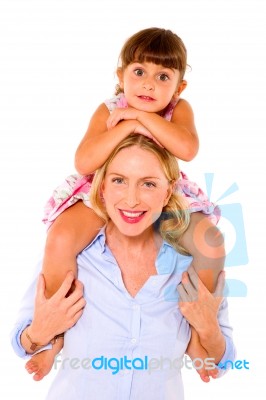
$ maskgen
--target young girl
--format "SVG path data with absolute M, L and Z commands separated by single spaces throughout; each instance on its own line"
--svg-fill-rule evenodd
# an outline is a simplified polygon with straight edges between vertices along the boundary
M 43 269 L 46 285 L 46 294 L 48 298 L 58 290 L 69 269 L 77 275 L 76 257 L 95 237 L 103 222 L 90 207 L 89 194 L 94 171 L 104 163 L 117 144 L 124 138 L 134 132 L 149 136 L 179 159 L 186 161 L 192 160 L 197 154 L 199 143 L 194 121 L 193 112 L 189 103 L 179 97 L 187 84 L 184 78 L 187 65 L 186 49 L 181 39 L 171 31 L 157 28 L 149 28 L 136 33 L 125 42 L 120 55 L 120 62 L 117 72 L 119 82 L 115 97 L 102 103 L 97 109 L 92 117 L 87 131 L 76 152 L 75 159 L 75 166 L 80 175 L 74 175 L 67 178 L 64 184 L 56 189 L 47 205 L 44 221 L 49 228 L 45 250 Z M 186 197 L 191 213 L 191 221 L 188 229 L 183 236 L 181 244 L 186 251 L 193 256 L 193 265 L 202 281 L 210 291 L 214 290 L 217 277 L 224 265 L 224 253 L 223 238 L 216 226 L 219 215 L 218 210 L 196 184 L 189 181 L 185 174 L 181 173 L 176 189 Z M 54 356 L 62 344 L 59 339 L 52 351 L 45 351 L 37 354 L 25 365 L 29 373 L 35 372 L 34 380 L 38 380 L 48 373 L 51 368 Z M 29 340 L 33 341 L 38 338 L 31 338 L 30 325 L 28 331 Z M 190 357 L 194 350 L 191 345 Z

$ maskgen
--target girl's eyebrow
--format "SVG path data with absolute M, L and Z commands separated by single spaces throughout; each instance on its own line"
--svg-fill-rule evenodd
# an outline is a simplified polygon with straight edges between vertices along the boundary
M 160 72 L 168 72 L 168 73 L 170 72 L 174 74 L 176 70 L 175 68 L 161 66 Z M 137 64 L 136 67 L 140 67 L 145 68 L 145 62 L 135 61 L 134 60 L 131 64 L 131 65 L 133 64 Z

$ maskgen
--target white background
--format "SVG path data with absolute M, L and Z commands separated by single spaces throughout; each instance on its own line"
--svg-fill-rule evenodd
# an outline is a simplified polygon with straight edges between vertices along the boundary
M 30 279 L 33 268 L 44 244 L 45 230 L 41 222 L 43 206 L 53 188 L 74 171 L 73 160 L 74 152 L 86 129 L 90 118 L 99 103 L 112 95 L 116 81 L 114 76 L 119 52 L 124 40 L 140 29 L 152 26 L 169 28 L 176 32 L 184 41 L 188 50 L 188 62 L 193 68 L 186 76 L 189 85 L 183 96 L 192 104 L 201 141 L 201 149 L 195 160 L 182 167 L 192 179 L 204 186 L 204 173 L 212 171 L 215 175 L 212 198 L 215 202 L 235 181 L 240 189 L 220 203 L 242 203 L 249 259 L 248 264 L 226 269 L 227 277 L 243 280 L 248 288 L 247 298 L 230 298 L 230 314 L 239 359 L 250 361 L 250 370 L 234 370 L 218 381 L 203 384 L 194 371 L 183 371 L 187 400 L 198 398 L 233 399 L 244 395 L 248 398 L 265 399 L 264 391 L 265 329 L 262 324 L 265 313 L 263 308 L 265 288 L 263 277 L 265 271 L 264 242 L 264 210 L 265 182 L 263 178 L 264 142 L 266 121 L 265 92 L 266 7 L 264 0 L 137 0 L 131 1 L 109 0 L 45 0 L 1 0 L 0 5 L 0 157 L 1 168 L 0 191 L 1 266 L 0 291 L 1 299 L 0 362 L 1 374 L 0 395 L 1 399 L 43 399 L 53 375 L 36 384 L 24 369 L 24 361 L 15 356 L 9 342 L 9 333 L 15 320 L 21 297 Z

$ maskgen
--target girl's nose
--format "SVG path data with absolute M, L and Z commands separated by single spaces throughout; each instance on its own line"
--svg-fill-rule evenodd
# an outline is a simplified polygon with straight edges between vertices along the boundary
M 148 80 L 147 78 L 143 84 L 143 88 L 149 91 L 154 90 L 154 85 L 151 80 Z

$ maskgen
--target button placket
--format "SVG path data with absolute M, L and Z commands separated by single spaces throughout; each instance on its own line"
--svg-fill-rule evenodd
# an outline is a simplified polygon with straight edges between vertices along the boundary
M 136 345 L 138 343 L 140 334 L 140 305 L 136 303 L 133 303 L 131 309 L 132 307 L 132 320 L 131 333 L 131 337 L 130 341 L 132 345 Z

